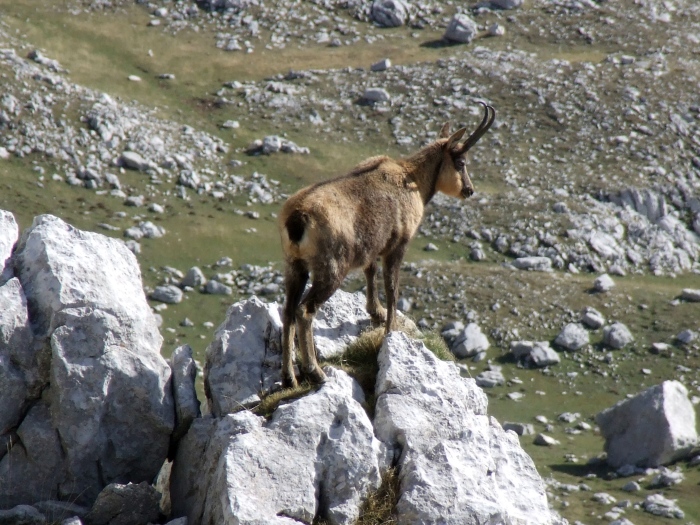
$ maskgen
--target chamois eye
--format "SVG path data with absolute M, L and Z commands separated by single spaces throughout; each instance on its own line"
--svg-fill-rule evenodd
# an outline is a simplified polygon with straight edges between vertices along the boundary
M 456 159 L 454 164 L 455 164 L 456 169 L 461 170 L 465 167 L 466 163 L 466 160 L 463 158 L 460 158 Z

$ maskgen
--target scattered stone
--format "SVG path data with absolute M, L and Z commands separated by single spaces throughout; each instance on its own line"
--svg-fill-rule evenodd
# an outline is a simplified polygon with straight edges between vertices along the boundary
M 682 472 L 678 471 L 673 471 L 666 468 L 662 468 L 660 473 L 654 477 L 650 483 L 650 488 L 666 488 L 681 483 L 685 478 Z
M 695 427 L 695 410 L 688 398 L 688 390 L 679 381 L 665 381 L 615 405 L 599 413 L 596 417 L 596 421 L 604 438 L 608 464 L 615 468 L 625 465 L 637 465 L 645 467 L 658 467 L 686 457 L 699 440 Z
M 628 328 L 622 323 L 617 322 L 609 326 L 606 326 L 603 331 L 603 343 L 607 346 L 614 349 L 621 349 L 631 343 L 634 339 Z
M 629 481 L 631 482 L 626 483 L 622 488 L 623 491 L 630 492 L 636 492 L 642 489 L 638 482 L 633 481 Z
M 554 349 L 551 348 L 548 341 L 535 342 L 527 341 L 513 341 L 510 346 L 510 350 L 516 360 L 525 366 L 531 366 L 541 368 L 554 365 L 559 363 L 561 359 Z
M 617 502 L 616 498 L 609 494 L 604 492 L 599 492 L 601 493 L 596 493 L 592 496 L 592 500 L 605 505 L 611 505 Z
M 597 292 L 602 293 L 609 292 L 615 285 L 615 284 L 611 277 L 607 274 L 604 274 L 595 279 L 593 286 L 593 289 Z
M 538 433 L 534 439 L 533 444 L 540 446 L 555 446 L 560 444 L 560 442 L 554 438 L 542 433 Z
M 660 342 L 655 342 L 651 344 L 651 352 L 655 354 L 661 354 L 666 353 L 671 350 L 672 347 L 669 344 Z
M 370 104 L 387 102 L 391 102 L 391 97 L 386 89 L 382 88 L 367 88 L 362 97 L 362 101 Z
M 504 430 L 510 430 L 514 432 L 519 436 L 528 435 L 534 435 L 535 432 L 532 424 L 519 423 L 505 422 L 503 425 Z
M 392 63 L 390 59 L 389 58 L 385 58 L 371 65 L 370 69 L 374 72 L 380 72 L 385 71 L 391 67 Z
M 136 75 L 129 75 L 128 78 L 129 81 L 136 82 L 140 82 L 142 81 L 141 77 L 140 77 Z
M 408 20 L 409 8 L 407 4 L 402 0 L 374 0 L 371 9 L 371 17 L 374 22 L 383 27 L 396 27 L 405 25 Z
M 555 339 L 554 343 L 568 351 L 577 351 L 590 343 L 589 334 L 581 324 L 577 323 L 568 323 Z
M 183 292 L 179 287 L 172 285 L 157 286 L 150 295 L 150 299 L 168 304 L 177 304 L 182 302 L 184 296 Z
M 700 302 L 700 289 L 683 289 L 680 298 L 683 300 L 690 302 Z
M 643 509 L 647 512 L 661 517 L 683 519 L 685 516 L 684 512 L 679 508 L 674 500 L 668 499 L 659 494 L 654 494 L 646 497 L 642 504 Z
M 216 295 L 231 295 L 233 292 L 233 288 L 213 279 L 206 282 L 205 291 L 206 293 Z
M 582 313 L 581 322 L 588 327 L 592 329 L 597 329 L 601 327 L 605 324 L 605 319 L 603 315 L 597 310 L 591 307 L 586 307 Z
M 124 151 L 120 157 L 120 161 L 121 165 L 127 168 L 140 171 L 146 171 L 149 167 L 149 163 L 143 159 L 143 157 L 137 153 L 133 151 Z
M 531 256 L 529 257 L 523 257 L 515 259 L 511 264 L 515 267 L 522 270 L 539 271 L 548 272 L 552 271 L 552 262 L 550 258 L 546 257 L 535 257 Z
M 15 525 L 45 525 L 47 522 L 47 518 L 38 510 L 32 506 L 28 505 L 19 505 L 7 510 L 0 510 L 0 524 Z
M 461 13 L 457 13 L 451 19 L 443 36 L 443 39 L 451 42 L 468 44 L 475 38 L 478 33 L 478 26 L 472 18 L 465 14 Z
M 202 271 L 199 267 L 194 266 L 188 270 L 181 282 L 181 286 L 186 287 L 197 288 L 202 286 L 206 284 L 207 280 Z
M 459 334 L 455 339 L 454 343 L 450 349 L 455 356 L 460 359 L 473 356 L 482 351 L 488 350 L 490 344 L 486 336 L 481 330 L 479 326 L 475 323 L 469 323 Z
M 677 334 L 676 338 L 680 343 L 684 344 L 688 344 L 694 341 L 697 337 L 697 333 L 690 329 L 686 329 Z
M 505 384 L 505 378 L 500 370 L 488 370 L 484 371 L 477 375 L 476 379 L 476 383 L 479 387 L 484 388 L 491 388 Z
M 499 9 L 508 10 L 515 9 L 523 5 L 523 0 L 488 0 L 492 7 Z

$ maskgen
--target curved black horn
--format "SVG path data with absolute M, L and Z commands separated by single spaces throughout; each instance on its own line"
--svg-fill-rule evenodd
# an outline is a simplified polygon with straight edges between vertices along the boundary
M 485 107 L 485 114 L 483 119 L 479 126 L 468 138 L 464 143 L 461 149 L 462 154 L 467 151 L 477 143 L 480 139 L 488 130 L 494 122 L 496 113 L 493 107 L 482 102 L 478 102 Z

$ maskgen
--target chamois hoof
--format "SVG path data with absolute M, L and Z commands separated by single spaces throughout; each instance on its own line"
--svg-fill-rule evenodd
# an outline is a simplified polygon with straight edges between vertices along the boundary
M 318 367 L 304 373 L 307 380 L 311 383 L 316 385 L 320 385 L 328 381 L 326 374 Z
M 282 376 L 282 388 L 285 389 L 295 388 L 298 387 L 298 383 L 296 378 L 294 375 L 288 376 L 284 374 Z
M 387 313 L 385 308 L 381 307 L 382 308 L 376 310 L 374 313 L 368 312 L 370 316 L 372 326 L 375 327 L 381 326 L 385 324 L 387 317 Z

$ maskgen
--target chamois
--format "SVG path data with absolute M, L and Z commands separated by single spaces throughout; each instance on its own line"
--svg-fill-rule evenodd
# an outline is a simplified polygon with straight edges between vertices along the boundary
M 474 189 L 466 168 L 466 154 L 489 129 L 495 118 L 495 109 L 483 103 L 485 114 L 478 128 L 461 144 L 467 128 L 462 128 L 451 135 L 449 122 L 443 125 L 438 139 L 406 159 L 394 160 L 386 156 L 372 157 L 362 162 L 345 175 L 303 188 L 288 199 L 281 210 L 278 221 L 285 259 L 285 277 L 286 299 L 283 311 L 283 348 L 282 381 L 284 387 L 297 386 L 292 357 L 296 327 L 302 362 L 302 374 L 313 383 L 322 383 L 327 379 L 317 362 L 313 339 L 312 322 L 318 309 L 339 287 L 350 270 L 363 267 L 367 283 L 366 308 L 374 324 L 384 322 L 386 333 L 394 329 L 398 291 L 399 269 L 409 241 L 415 234 L 422 220 L 425 206 L 438 191 L 464 200 L 473 194 Z M 387 308 L 383 308 L 379 302 L 375 280 L 377 261 L 381 257 L 383 265 Z M 313 283 L 304 297 L 304 291 L 310 275 Z

